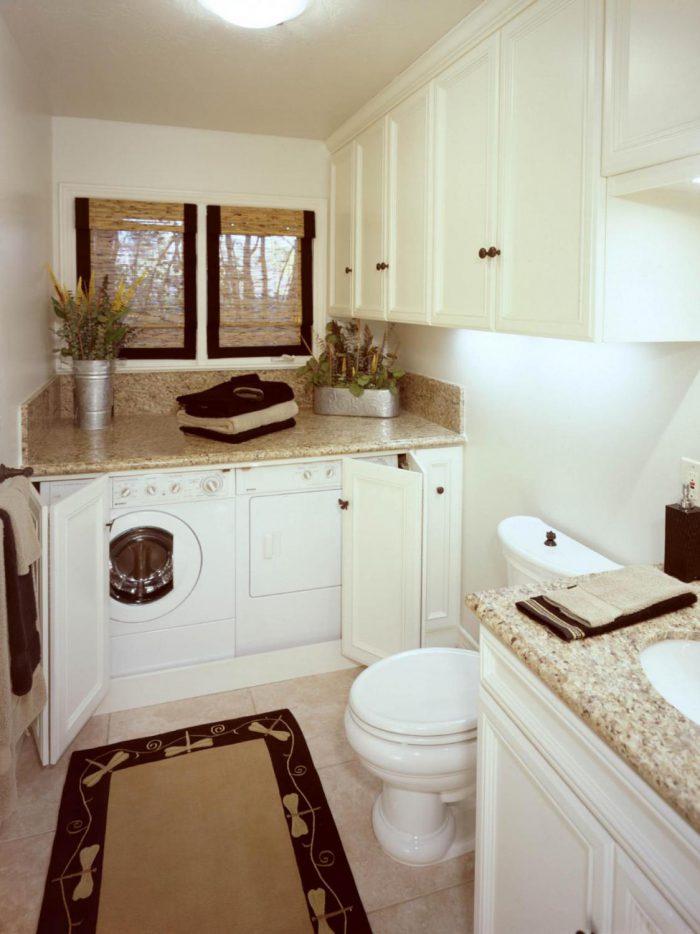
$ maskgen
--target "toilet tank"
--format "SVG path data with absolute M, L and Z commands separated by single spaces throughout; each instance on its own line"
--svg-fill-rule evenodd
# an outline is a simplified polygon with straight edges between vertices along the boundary
M 531 583 L 559 578 L 619 569 L 621 566 L 548 525 L 539 518 L 530 516 L 513 516 L 500 521 L 498 528 L 498 535 L 506 561 L 509 585 Z M 545 545 L 547 532 L 556 532 L 556 546 Z

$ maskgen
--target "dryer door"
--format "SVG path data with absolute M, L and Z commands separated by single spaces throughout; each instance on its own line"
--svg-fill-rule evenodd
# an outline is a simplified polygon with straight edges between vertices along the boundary
M 179 518 L 166 512 L 143 510 L 120 516 L 113 520 L 110 544 L 110 579 L 111 617 L 113 621 L 134 624 L 154 621 L 171 612 L 188 598 L 197 583 L 202 567 L 202 551 L 194 530 Z

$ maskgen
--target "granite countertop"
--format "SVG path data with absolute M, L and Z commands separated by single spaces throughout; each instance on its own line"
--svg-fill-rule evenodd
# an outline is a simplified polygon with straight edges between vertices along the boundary
M 32 431 L 28 437 L 23 462 L 33 467 L 36 477 L 88 474 L 130 470 L 171 468 L 293 459 L 311 457 L 335 457 L 339 455 L 458 445 L 464 442 L 463 436 L 412 413 L 404 412 L 394 418 L 349 417 L 316 415 L 309 409 L 300 409 L 295 427 L 238 444 L 231 444 L 187 435 L 180 431 L 173 414 L 117 416 L 109 428 L 95 431 L 80 430 L 68 419 L 55 420 L 45 431 Z
M 562 641 L 543 626 L 525 617 L 514 606 L 516 600 L 542 592 L 542 584 L 469 594 L 465 602 L 479 617 L 483 625 L 503 643 L 696 830 L 700 832 L 700 727 L 678 711 L 655 690 L 644 674 L 639 659 L 641 650 L 656 642 L 667 639 L 700 639 L 700 601 L 690 608 L 604 635 L 569 643 Z M 545 585 L 550 589 L 571 585 L 573 579 Z M 689 584 L 690 588 L 700 593 L 700 584 Z

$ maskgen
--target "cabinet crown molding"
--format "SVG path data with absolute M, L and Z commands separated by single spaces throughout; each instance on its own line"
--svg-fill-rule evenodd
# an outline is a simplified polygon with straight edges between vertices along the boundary
M 372 98 L 330 135 L 325 142 L 329 152 L 333 153 L 344 146 L 372 123 L 383 116 L 480 42 L 499 29 L 512 18 L 532 4 L 535 0 L 485 0 Z

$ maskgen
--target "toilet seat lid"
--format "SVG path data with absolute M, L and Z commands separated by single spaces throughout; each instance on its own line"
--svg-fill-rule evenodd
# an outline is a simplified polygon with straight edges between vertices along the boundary
M 476 728 L 479 679 L 479 654 L 470 650 L 443 648 L 424 648 L 392 655 L 374 664 L 359 675 L 352 685 L 349 700 L 350 707 L 357 717 L 369 725 L 391 733 L 421 736 L 434 736 L 468 732 Z

